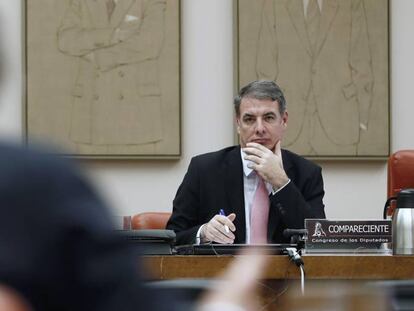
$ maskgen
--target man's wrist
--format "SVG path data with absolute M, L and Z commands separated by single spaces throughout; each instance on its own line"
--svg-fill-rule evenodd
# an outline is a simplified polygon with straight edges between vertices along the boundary
M 281 186 L 279 187 L 275 187 L 277 186 L 272 185 L 272 193 L 273 195 L 280 191 L 285 187 L 292 181 L 288 178 L 286 182 Z
M 276 177 L 271 180 L 270 181 L 270 185 L 271 183 L 272 187 L 277 189 L 282 187 L 288 183 L 290 179 L 289 178 L 286 174 L 285 175 Z

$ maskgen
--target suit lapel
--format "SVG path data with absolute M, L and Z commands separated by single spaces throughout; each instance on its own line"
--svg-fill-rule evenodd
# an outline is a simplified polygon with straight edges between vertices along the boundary
M 223 174 L 224 172 L 223 181 L 223 189 L 225 189 L 229 210 L 225 207 L 226 214 L 233 212 L 237 215 L 234 223 L 237 229 L 235 233 L 238 242 L 245 242 L 245 229 L 246 225 L 245 220 L 244 195 L 243 184 L 243 171 L 240 151 L 240 147 L 234 149 L 228 154 L 223 167 Z
M 316 48 L 316 56 L 318 55 L 323 45 L 329 31 L 331 27 L 332 23 L 333 20 L 336 15 L 338 7 L 338 3 L 337 0 L 331 0 L 329 1 L 324 1 L 322 7 L 320 26 L 320 28 Z
M 116 27 L 124 21 L 125 16 L 128 12 L 136 0 L 119 0 L 115 8 L 110 21 L 111 26 Z
M 92 24 L 96 27 L 105 27 L 107 26 L 109 22 L 108 18 L 108 14 L 105 0 L 85 0 L 90 13 L 90 15 L 92 19 Z
M 289 171 L 292 167 L 293 164 L 292 164 L 291 160 L 286 151 L 282 149 L 282 159 L 283 167 L 287 175 L 289 176 Z
M 312 56 L 312 52 L 306 28 L 303 5 L 303 0 L 285 0 L 285 5 L 287 8 L 290 17 L 297 33 L 304 47 L 309 55 Z

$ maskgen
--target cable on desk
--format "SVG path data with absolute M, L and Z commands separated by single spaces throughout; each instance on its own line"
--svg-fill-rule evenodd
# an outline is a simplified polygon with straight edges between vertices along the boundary
M 287 247 L 285 250 L 287 254 L 291 261 L 293 261 L 297 267 L 299 267 L 301 274 L 301 292 L 303 296 L 304 294 L 304 288 L 305 276 L 304 263 L 301 257 L 296 248 L 292 247 Z
M 304 269 L 302 264 L 299 268 L 300 268 L 301 274 L 301 289 L 302 297 L 305 293 L 305 274 Z

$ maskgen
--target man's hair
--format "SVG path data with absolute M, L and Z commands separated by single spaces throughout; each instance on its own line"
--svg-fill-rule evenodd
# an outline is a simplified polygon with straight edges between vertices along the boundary
M 234 106 L 237 117 L 240 115 L 240 106 L 242 99 L 246 98 L 250 98 L 262 100 L 268 100 L 277 101 L 279 105 L 279 111 L 282 115 L 286 110 L 286 102 L 282 91 L 278 85 L 274 81 L 262 80 L 258 80 L 252 82 L 241 88 L 238 94 L 234 99 Z

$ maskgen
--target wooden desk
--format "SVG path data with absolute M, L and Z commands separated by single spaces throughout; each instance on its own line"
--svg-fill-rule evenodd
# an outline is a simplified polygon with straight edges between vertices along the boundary
M 393 280 L 414 279 L 414 256 L 366 255 L 302 255 L 305 265 L 306 279 L 346 280 Z M 217 276 L 234 258 L 234 256 L 145 256 L 144 262 L 155 279 L 194 278 L 209 278 Z M 264 274 L 266 279 L 296 279 L 300 278 L 300 273 L 298 268 L 289 260 L 287 256 L 271 256 L 267 271 Z

